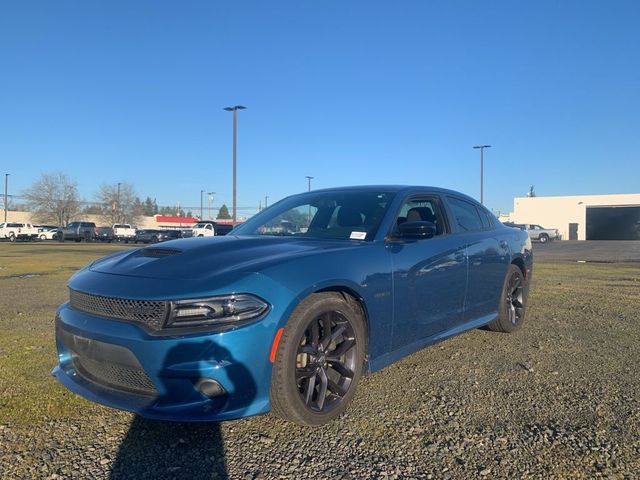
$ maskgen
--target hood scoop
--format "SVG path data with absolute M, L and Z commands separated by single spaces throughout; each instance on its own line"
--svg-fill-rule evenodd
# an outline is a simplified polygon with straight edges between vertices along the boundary
M 143 248 L 137 252 L 136 256 L 141 257 L 161 258 L 180 253 L 183 250 L 168 248 Z

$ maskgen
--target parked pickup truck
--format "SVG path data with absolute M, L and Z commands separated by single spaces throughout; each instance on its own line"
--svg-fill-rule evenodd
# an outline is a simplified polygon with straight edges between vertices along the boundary
M 22 240 L 35 240 L 38 236 L 38 229 L 30 224 L 29 223 L 8 222 L 4 223 L 0 223 L 0 238 L 9 239 L 12 243 L 19 239 Z
M 134 239 L 136 234 L 136 229 L 132 228 L 130 224 L 113 224 L 112 228 L 114 237 L 117 240 L 123 241 L 127 242 Z
M 80 243 L 83 239 L 85 242 L 94 241 L 97 237 L 97 231 L 95 223 L 91 222 L 71 222 L 65 227 L 58 230 L 58 240 L 62 242 L 66 240 L 74 240 Z
M 183 230 L 182 233 L 183 238 L 216 236 L 225 235 L 231 231 L 233 227 L 232 225 L 218 223 L 210 221 L 196 223 L 191 229 Z
M 546 243 L 551 240 L 560 239 L 559 231 L 556 229 L 548 229 L 536 224 L 518 224 L 510 222 L 505 222 L 505 225 L 512 227 L 519 228 L 527 231 L 531 240 L 536 240 L 542 243 Z

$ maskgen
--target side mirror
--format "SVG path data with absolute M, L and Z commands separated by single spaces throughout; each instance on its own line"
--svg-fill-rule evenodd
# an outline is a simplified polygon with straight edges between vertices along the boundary
M 434 223 L 427 221 L 411 221 L 402 223 L 398 226 L 396 236 L 400 238 L 426 239 L 434 237 L 437 231 L 436 225 Z

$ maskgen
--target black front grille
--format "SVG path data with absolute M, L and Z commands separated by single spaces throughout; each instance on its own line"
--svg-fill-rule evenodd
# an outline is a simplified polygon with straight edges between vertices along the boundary
M 100 296 L 83 293 L 70 289 L 70 304 L 72 308 L 94 315 L 109 318 L 139 322 L 155 330 L 160 330 L 163 326 L 169 311 L 169 302 L 162 301 L 135 300 Z
M 113 389 L 141 395 L 153 396 L 158 394 L 154 384 L 136 357 L 130 350 L 123 346 L 104 342 L 76 335 L 62 329 L 57 329 L 57 339 L 70 352 L 74 368 L 79 375 L 92 382 Z
M 153 395 L 157 392 L 149 376 L 141 369 L 133 368 L 74 355 L 73 360 L 74 366 L 80 374 L 90 380 L 108 387 L 129 392 L 145 395 Z

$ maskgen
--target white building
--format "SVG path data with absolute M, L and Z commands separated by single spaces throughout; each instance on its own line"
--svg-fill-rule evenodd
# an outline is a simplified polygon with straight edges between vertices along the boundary
M 547 228 L 558 228 L 562 239 L 577 240 L 631 240 L 640 239 L 640 193 L 634 194 L 618 194 L 562 196 L 514 197 L 514 211 L 509 214 L 507 219 L 515 223 L 537 224 Z

